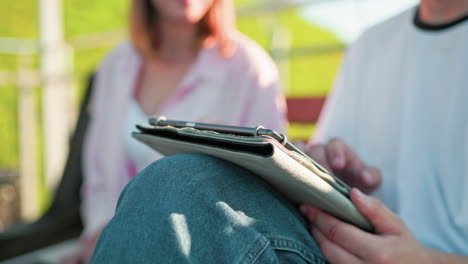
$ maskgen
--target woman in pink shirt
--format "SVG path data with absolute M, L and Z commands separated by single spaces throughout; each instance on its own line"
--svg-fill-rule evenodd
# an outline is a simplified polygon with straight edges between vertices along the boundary
M 123 188 L 135 174 L 161 156 L 129 136 L 136 123 L 145 124 L 149 116 L 160 115 L 173 119 L 210 122 L 243 126 L 261 125 L 283 132 L 285 127 L 285 102 L 278 85 L 277 69 L 269 56 L 258 45 L 236 30 L 232 0 L 133 0 L 131 4 L 130 23 L 130 40 L 121 44 L 104 59 L 97 74 L 91 106 L 92 120 L 88 131 L 84 148 L 84 162 L 85 178 L 82 190 L 83 205 L 82 212 L 85 228 L 83 236 L 83 255 L 89 255 L 101 230 L 113 216 L 118 197 Z

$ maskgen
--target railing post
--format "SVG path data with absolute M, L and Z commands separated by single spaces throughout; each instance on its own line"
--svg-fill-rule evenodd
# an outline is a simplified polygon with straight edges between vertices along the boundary
M 289 92 L 290 86 L 290 57 L 289 55 L 291 47 L 291 35 L 288 29 L 280 24 L 279 21 L 274 26 L 272 30 L 271 37 L 271 43 L 270 48 L 272 57 L 275 61 L 277 65 L 281 79 L 281 84 L 284 92 Z
M 21 219 L 26 220 L 33 220 L 39 216 L 40 204 L 40 181 L 38 173 L 37 142 L 37 128 L 35 95 L 33 89 L 37 83 L 35 79 L 35 73 L 31 69 L 31 57 L 23 55 L 19 57 L 19 68 L 17 72 L 17 85 L 19 89 L 18 111 L 19 121 L 19 138 L 20 170 L 18 183 L 20 192 L 20 211 Z
M 70 93 L 72 92 L 67 81 L 67 77 L 69 65 L 67 49 L 64 43 L 62 20 L 61 0 L 40 0 L 39 13 L 40 23 L 40 44 L 41 66 L 42 94 L 42 103 L 45 164 L 46 187 L 52 191 L 60 179 L 68 149 L 68 139 L 70 127 Z

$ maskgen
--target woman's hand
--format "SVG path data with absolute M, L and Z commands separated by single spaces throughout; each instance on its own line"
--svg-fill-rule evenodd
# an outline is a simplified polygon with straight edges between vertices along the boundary
M 324 144 L 310 144 L 305 148 L 305 153 L 318 162 L 325 168 L 340 178 L 349 185 L 357 188 L 366 193 L 369 193 L 375 190 L 380 184 L 382 179 L 380 171 L 377 168 L 369 167 L 361 161 L 357 155 L 353 152 L 349 146 L 340 139 L 335 138 Z
M 371 223 L 375 229 L 375 234 L 368 233 L 352 225 L 345 223 L 330 215 L 316 208 L 309 205 L 303 205 L 300 209 L 310 222 L 310 230 L 326 259 L 331 263 L 376 263 L 376 264 L 387 263 L 466 263 L 466 257 L 440 252 L 427 248 L 417 242 L 400 218 L 393 213 L 378 200 L 365 195 L 357 189 L 353 189 L 350 195 L 353 202 L 357 208 Z

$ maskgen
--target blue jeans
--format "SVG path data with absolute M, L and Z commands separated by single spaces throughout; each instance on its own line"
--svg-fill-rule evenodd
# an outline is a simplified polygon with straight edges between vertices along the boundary
M 308 232 L 306 222 L 294 206 L 257 176 L 246 170 L 228 162 L 213 157 L 202 155 L 178 155 L 165 158 L 150 165 L 133 179 L 122 192 L 114 217 L 102 232 L 92 259 L 92 263 L 326 263 L 318 247 Z

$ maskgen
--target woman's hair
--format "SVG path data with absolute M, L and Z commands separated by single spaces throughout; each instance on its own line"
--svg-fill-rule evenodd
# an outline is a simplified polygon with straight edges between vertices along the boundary
M 158 49 L 161 40 L 158 28 L 158 16 L 157 11 L 151 0 L 132 0 L 130 11 L 130 35 L 136 49 L 144 56 L 154 56 Z M 198 33 L 201 40 L 211 37 L 215 38 L 219 44 L 221 56 L 227 57 L 231 55 L 233 51 L 233 44 L 230 35 L 235 28 L 235 17 L 233 4 L 233 0 L 215 0 L 205 15 L 198 24 Z

